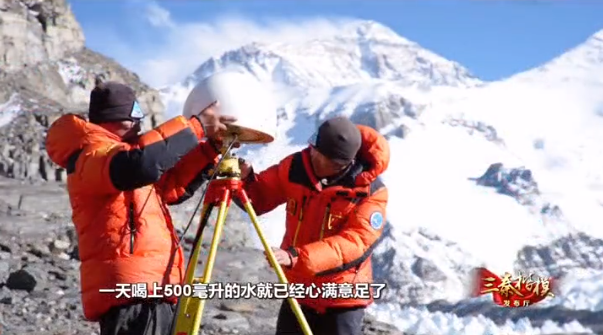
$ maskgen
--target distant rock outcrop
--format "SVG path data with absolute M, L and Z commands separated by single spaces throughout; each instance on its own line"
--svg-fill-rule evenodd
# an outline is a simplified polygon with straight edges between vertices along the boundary
M 524 246 L 518 253 L 518 258 L 516 262 L 516 268 L 525 272 L 526 269 L 541 276 L 549 276 L 560 278 L 577 269 L 590 269 L 603 270 L 603 240 L 588 235 L 580 232 L 559 238 L 546 245 L 538 246 Z
M 563 220 L 563 214 L 559 206 L 552 204 L 541 197 L 540 191 L 531 170 L 523 167 L 515 168 L 510 168 L 504 167 L 502 163 L 495 163 L 490 165 L 484 174 L 477 178 L 469 178 L 477 183 L 477 185 L 494 188 L 499 193 L 510 196 L 517 200 L 521 204 L 527 206 L 538 212 L 545 218 L 555 220 Z
M 147 112 L 146 127 L 154 126 L 161 122 L 164 108 L 157 91 L 142 83 L 137 75 L 127 70 L 113 60 L 86 48 L 83 32 L 65 0 L 0 0 L 0 18 L 2 26 L 0 35 L 0 175 L 29 181 L 54 180 L 59 181 L 64 178 L 62 171 L 49 160 L 43 146 L 46 128 L 61 114 L 68 112 L 86 113 L 89 93 L 94 86 L 95 79 L 100 76 L 106 80 L 116 80 L 132 86 L 137 92 L 141 106 Z

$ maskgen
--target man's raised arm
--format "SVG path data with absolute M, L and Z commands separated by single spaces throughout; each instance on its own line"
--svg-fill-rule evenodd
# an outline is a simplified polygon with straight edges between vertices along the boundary
M 180 159 L 198 146 L 199 132 L 203 130 L 196 119 L 186 120 L 183 116 L 178 116 L 153 129 L 140 137 L 137 145 L 130 145 L 126 143 L 114 142 L 99 143 L 88 146 L 80 153 L 75 156 L 73 166 L 80 183 L 87 186 L 86 189 L 94 193 L 113 193 L 132 190 L 155 183 L 160 180 L 164 172 L 175 166 Z
M 283 187 L 282 174 L 284 169 L 282 161 L 280 164 L 276 164 L 257 174 L 252 170 L 244 180 L 244 188 L 257 215 L 261 215 L 271 211 L 287 201 L 286 193 Z M 237 205 L 242 208 L 240 203 L 236 202 Z

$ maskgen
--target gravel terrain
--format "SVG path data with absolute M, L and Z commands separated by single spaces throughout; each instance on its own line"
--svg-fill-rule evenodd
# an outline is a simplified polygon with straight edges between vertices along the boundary
M 0 177 L 0 278 L 0 334 L 35 334 L 44 335 L 99 334 L 97 325 L 83 320 L 79 292 L 79 263 L 77 249 L 77 241 L 71 221 L 67 195 L 63 185 L 56 183 L 34 185 Z M 281 301 L 252 298 L 236 300 L 209 300 L 204 312 L 202 334 L 235 334 L 264 335 L 273 334 Z M 247 283 L 278 282 L 277 278 L 265 259 L 262 252 L 239 243 L 242 237 L 225 238 L 220 246 L 211 281 Z M 390 326 L 366 318 L 364 334 L 402 334 Z M 184 211 L 182 207 L 174 209 L 176 213 Z M 210 239 L 209 231 L 203 241 Z M 200 255 L 204 262 L 206 252 Z M 194 200 L 186 205 L 195 206 Z M 204 268 L 200 264 L 199 273 Z

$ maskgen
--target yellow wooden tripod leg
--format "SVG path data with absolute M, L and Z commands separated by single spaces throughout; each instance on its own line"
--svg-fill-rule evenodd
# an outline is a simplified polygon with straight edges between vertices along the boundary
M 203 313 L 203 299 L 194 295 L 180 297 L 173 328 L 172 329 L 172 335 L 196 335 L 201 325 L 201 317 Z M 188 265 L 183 285 L 191 285 L 194 292 L 194 284 L 206 283 L 210 280 L 204 280 L 206 277 L 200 279 L 195 277 L 196 270 L 202 245 L 202 232 L 199 231 Z M 209 210 L 214 206 L 211 204 L 204 206 L 201 212 L 201 216 L 202 220 L 200 230 L 207 224 L 207 220 L 209 220 Z M 224 211 L 225 203 L 223 203 L 218 214 L 218 224 L 221 218 L 220 213 Z M 218 231 L 218 225 L 216 223 L 216 230 L 214 233 L 214 241 L 215 235 Z M 223 221 L 227 215 L 223 215 L 222 220 Z
M 259 221 L 250 201 L 245 201 L 244 205 L 245 209 L 249 216 L 263 245 L 269 259 L 278 276 L 280 283 L 284 284 L 288 284 L 287 279 L 281 267 L 277 262 L 275 256 L 270 247 L 259 224 Z M 288 300 L 292 310 L 294 313 L 305 335 L 312 335 L 312 332 L 308 323 L 307 322 L 299 304 L 295 298 L 289 296 Z
M 227 194 L 226 192 L 224 199 L 220 204 L 220 207 L 218 213 L 214 232 L 210 247 L 204 272 L 202 280 L 202 283 L 206 284 L 210 282 L 217 253 L 217 249 L 220 241 L 229 207 L 228 205 L 229 201 L 230 194 L 230 190 L 226 190 Z M 202 314 L 204 309 L 206 299 L 200 299 L 198 312 L 199 318 L 199 324 L 196 325 L 195 329 L 199 329 Z

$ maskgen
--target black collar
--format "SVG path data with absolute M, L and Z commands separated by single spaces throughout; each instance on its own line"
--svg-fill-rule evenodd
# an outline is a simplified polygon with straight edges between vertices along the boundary
M 333 176 L 321 179 L 321 183 L 324 188 L 334 186 L 341 186 L 351 188 L 355 187 L 355 181 L 357 176 L 365 170 L 365 166 L 362 162 L 358 161 L 354 161 L 353 163 L 337 174 Z

